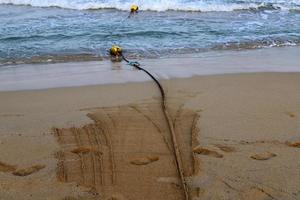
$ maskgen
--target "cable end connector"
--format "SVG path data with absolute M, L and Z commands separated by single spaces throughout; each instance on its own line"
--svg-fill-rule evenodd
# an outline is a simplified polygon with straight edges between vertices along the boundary
M 135 61 L 131 61 L 127 63 L 129 64 L 128 65 L 136 67 L 139 67 L 140 65 L 141 64 Z

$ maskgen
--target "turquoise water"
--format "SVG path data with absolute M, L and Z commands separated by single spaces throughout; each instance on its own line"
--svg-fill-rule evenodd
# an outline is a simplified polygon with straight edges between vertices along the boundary
M 70 59 L 89 60 L 107 58 L 107 50 L 114 44 L 122 45 L 127 55 L 135 57 L 157 57 L 188 53 L 231 49 L 251 49 L 267 47 L 292 46 L 300 44 L 300 0 L 185 0 L 142 0 L 138 1 L 126 0 L 55 0 L 51 1 L 37 0 L 0 0 L 0 63 L 45 62 L 53 60 L 65 60 Z M 138 15 L 128 18 L 128 10 L 133 3 L 139 4 L 141 10 Z

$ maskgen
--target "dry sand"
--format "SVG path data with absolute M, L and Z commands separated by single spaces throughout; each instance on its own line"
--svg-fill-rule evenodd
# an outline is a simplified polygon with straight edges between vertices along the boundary
M 91 86 L 30 91 L 0 92 L 0 200 L 7 200 L 52 200 L 153 199 L 171 200 L 176 199 L 184 199 L 175 165 L 170 136 L 165 120 L 160 109 L 160 97 L 157 89 L 152 82 L 132 84 Z M 300 198 L 300 73 L 258 73 L 245 74 L 202 76 L 184 79 L 166 80 L 162 82 L 166 90 L 168 105 L 177 134 L 190 195 L 192 199 L 220 199 L 263 200 L 274 199 L 295 200 Z

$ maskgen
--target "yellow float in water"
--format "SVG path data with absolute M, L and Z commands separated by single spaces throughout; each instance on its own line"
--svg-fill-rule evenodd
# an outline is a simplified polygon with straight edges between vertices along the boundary
M 138 12 L 139 8 L 137 5 L 132 5 L 131 8 L 131 13 L 135 13 Z

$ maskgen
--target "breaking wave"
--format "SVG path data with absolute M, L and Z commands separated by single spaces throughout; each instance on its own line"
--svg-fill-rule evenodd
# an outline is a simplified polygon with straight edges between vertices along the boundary
M 125 11 L 129 10 L 130 6 L 133 4 L 139 4 L 140 10 L 161 11 L 169 11 L 167 10 L 182 11 L 209 12 L 245 10 L 300 10 L 300 0 L 209 0 L 211 1 L 205 0 L 0 0 L 0 4 L 23 5 L 38 7 L 57 7 L 67 9 L 83 10 L 98 9 L 116 9 Z

